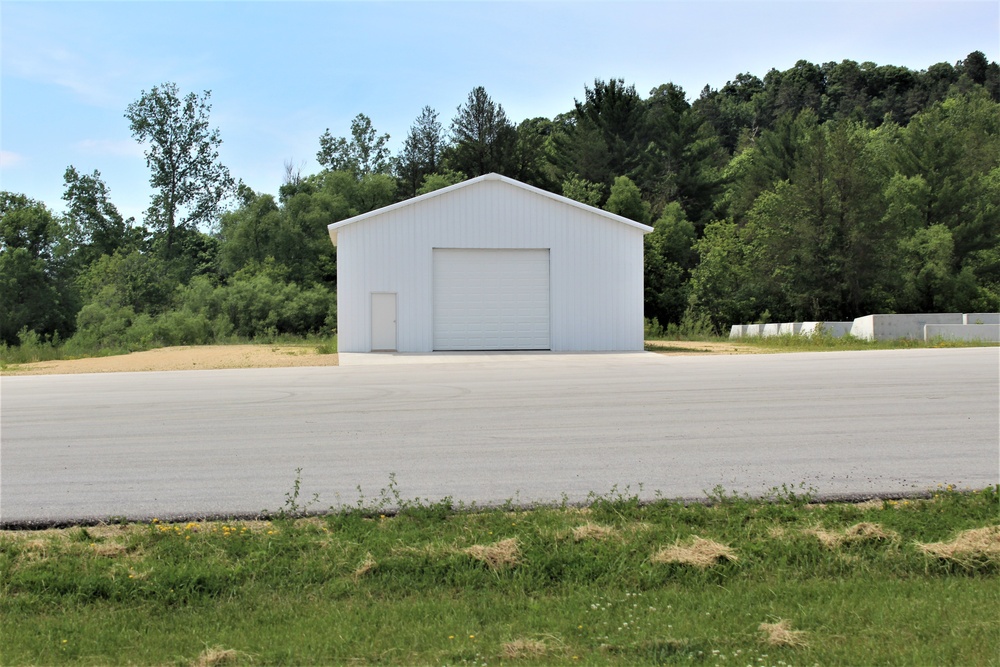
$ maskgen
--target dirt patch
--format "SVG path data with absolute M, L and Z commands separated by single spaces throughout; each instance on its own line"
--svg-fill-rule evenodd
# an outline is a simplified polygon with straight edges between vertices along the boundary
M 767 354 L 768 350 L 750 345 L 737 343 L 712 341 L 708 342 L 691 341 L 653 340 L 644 342 L 647 350 L 666 355 L 706 355 Z
M 0 372 L 4 376 L 159 371 L 294 367 L 311 366 L 332 366 L 340 364 L 338 354 L 318 354 L 315 347 L 304 345 L 246 345 L 216 345 L 168 347 L 122 355 L 66 360 L 57 360 L 11 365 Z M 707 355 L 765 354 L 769 351 L 749 345 L 729 342 L 667 341 L 646 341 L 647 349 L 666 355 Z
M 318 354 L 314 347 L 281 345 L 207 345 L 170 347 L 122 355 L 68 360 L 43 361 L 26 364 L 13 365 L 2 371 L 3 376 L 18 375 L 74 374 L 89 373 L 194 370 L 316 366 L 329 366 L 338 365 L 338 354 Z

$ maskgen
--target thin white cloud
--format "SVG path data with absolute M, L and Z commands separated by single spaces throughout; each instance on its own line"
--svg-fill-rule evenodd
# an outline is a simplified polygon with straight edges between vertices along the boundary
M 0 150 L 0 170 L 5 170 L 13 168 L 25 161 L 25 157 L 12 151 Z
M 82 56 L 75 55 L 64 49 L 54 49 L 50 50 L 29 48 L 22 49 L 11 48 L 5 50 L 5 65 L 10 75 L 28 80 L 49 83 L 68 89 L 81 99 L 84 103 L 100 107 L 120 106 L 120 100 L 109 88 L 106 75 L 95 72 L 95 68 L 86 65 Z
M 86 154 L 93 155 L 107 155 L 125 157 L 144 157 L 143 147 L 137 142 L 130 140 L 86 139 L 76 143 L 75 147 Z

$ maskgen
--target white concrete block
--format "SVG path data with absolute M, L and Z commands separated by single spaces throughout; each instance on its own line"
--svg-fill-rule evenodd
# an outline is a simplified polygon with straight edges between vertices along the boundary
M 762 324 L 761 334 L 763 337 L 767 337 L 776 336 L 780 334 L 780 323 L 768 323 L 763 325 Z
M 988 342 L 1000 342 L 1000 324 L 926 324 L 924 328 L 924 340 L 928 341 L 939 338 L 945 340 L 979 341 Z
M 800 333 L 803 323 L 799 322 L 793 322 L 789 323 L 783 323 L 779 325 L 779 335 L 796 335 Z
M 817 331 L 821 330 L 826 334 L 835 337 L 842 337 L 848 334 L 853 334 L 853 328 L 854 322 L 839 321 L 829 322 L 810 321 L 812 322 L 802 322 L 799 331 L 800 335 L 809 336 L 814 335 Z
M 963 315 L 959 313 L 930 313 L 926 314 L 874 314 L 855 319 L 850 333 L 855 337 L 867 340 L 886 340 L 907 338 L 915 340 L 923 340 L 924 332 L 924 326 L 928 324 L 963 324 Z
M 963 315 L 963 324 L 972 325 L 978 324 L 991 325 L 995 325 L 1000 324 L 1000 313 L 967 313 Z
M 732 325 L 731 330 L 729 336 L 730 339 L 736 339 L 744 337 L 745 329 L 746 325 Z
M 761 330 L 763 325 L 759 324 L 749 324 L 745 326 L 744 336 L 749 337 L 756 337 L 761 335 Z

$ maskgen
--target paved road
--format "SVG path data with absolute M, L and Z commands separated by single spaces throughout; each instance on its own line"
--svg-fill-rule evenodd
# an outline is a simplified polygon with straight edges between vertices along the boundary
M 998 408 L 1000 401 L 1000 350 L 983 348 L 790 354 L 757 356 L 555 355 L 462 363 L 23 377 L 2 378 L 0 469 L 0 520 L 4 523 L 253 513 L 281 509 L 301 467 L 301 503 L 319 493 L 318 509 L 359 500 L 357 486 L 372 501 L 393 473 L 404 498 L 452 498 L 479 503 L 584 500 L 589 492 L 606 493 L 614 486 L 647 497 L 699 497 L 720 483 L 726 490 L 759 494 L 774 486 L 806 484 L 824 495 L 917 492 L 944 482 L 974 487 L 998 483 Z

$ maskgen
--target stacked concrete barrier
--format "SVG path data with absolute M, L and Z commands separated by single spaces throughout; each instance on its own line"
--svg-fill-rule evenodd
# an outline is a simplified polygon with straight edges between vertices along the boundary
M 810 322 L 803 322 L 798 333 L 805 336 L 812 336 L 821 331 L 826 335 L 834 337 L 842 337 L 851 333 L 852 335 L 854 322 L 840 321 L 827 322 L 814 321 Z
M 1000 313 L 967 313 L 963 315 L 963 324 L 970 325 L 975 325 L 979 324 L 986 325 L 1000 325 Z
M 924 340 L 929 341 L 937 339 L 946 340 L 977 341 L 986 342 L 1000 342 L 1000 324 L 925 324 L 924 329 Z
M 835 337 L 849 335 L 866 340 L 886 340 L 907 338 L 915 340 L 930 340 L 934 338 L 975 341 L 997 341 L 1000 336 L 1000 313 L 931 313 L 927 314 L 877 314 L 860 317 L 852 321 L 800 322 L 732 325 L 729 339 L 791 335 L 813 336 L 818 332 Z
M 810 336 L 821 329 L 824 333 L 837 337 L 843 336 L 850 333 L 853 322 L 788 322 L 784 323 L 777 323 L 732 325 L 729 338 L 734 339 L 752 337 L 767 337 L 785 335 L 803 335 Z
M 886 340 L 906 338 L 916 340 L 924 340 L 924 326 L 928 324 L 950 324 L 959 325 L 963 324 L 963 313 L 931 313 L 929 314 L 878 314 L 861 317 L 854 320 L 851 334 L 857 338 L 868 340 Z

